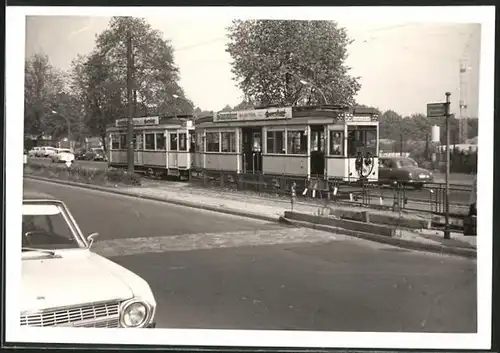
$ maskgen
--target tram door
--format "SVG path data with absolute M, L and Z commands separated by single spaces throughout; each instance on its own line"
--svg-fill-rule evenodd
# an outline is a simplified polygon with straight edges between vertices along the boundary
M 262 172 L 262 128 L 242 128 L 242 164 L 244 173 L 258 173 Z
M 326 147 L 324 125 L 312 125 L 311 128 L 311 132 L 310 147 L 311 155 L 310 164 L 311 176 L 317 176 L 315 175 L 323 176 L 325 168 L 325 151 Z

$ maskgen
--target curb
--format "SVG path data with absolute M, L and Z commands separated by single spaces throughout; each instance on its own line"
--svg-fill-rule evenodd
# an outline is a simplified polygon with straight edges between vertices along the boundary
M 336 232 L 362 239 L 368 240 L 411 250 L 425 251 L 442 254 L 454 255 L 471 259 L 477 259 L 477 254 L 476 250 L 461 248 L 457 248 L 439 245 L 415 242 L 402 239 L 383 236 L 340 228 L 313 223 L 291 220 L 281 216 L 280 222 L 290 225 L 294 225 L 299 227 L 303 227 L 335 233 Z
M 273 217 L 229 209 L 225 209 L 218 207 L 198 204 L 190 202 L 177 200 L 168 199 L 147 195 L 140 195 L 118 189 L 112 189 L 108 187 L 104 187 L 90 184 L 86 184 L 69 181 L 57 180 L 37 176 L 25 175 L 24 178 L 42 181 L 57 184 L 68 185 L 70 186 L 83 188 L 114 194 L 148 200 L 166 203 L 186 207 L 210 211 L 237 216 L 271 222 L 280 222 L 279 216 Z

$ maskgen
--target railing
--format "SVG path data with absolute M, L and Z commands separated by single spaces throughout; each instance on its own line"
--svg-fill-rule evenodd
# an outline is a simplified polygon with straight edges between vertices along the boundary
M 222 171 L 193 171 L 191 182 L 196 185 L 209 188 L 238 190 L 244 192 L 249 192 L 290 200 L 294 191 L 298 202 L 314 202 L 320 204 L 341 203 L 383 209 L 415 211 L 437 214 L 444 214 L 445 208 L 446 192 L 445 183 L 427 183 L 421 189 L 402 183 L 396 183 L 389 181 L 368 182 L 364 181 L 349 182 L 340 180 L 325 180 L 319 176 L 310 179 L 286 176 L 273 176 L 257 173 L 240 174 Z M 472 190 L 471 186 L 450 184 L 450 215 L 460 217 L 468 213 Z M 292 185 L 296 186 L 292 192 Z

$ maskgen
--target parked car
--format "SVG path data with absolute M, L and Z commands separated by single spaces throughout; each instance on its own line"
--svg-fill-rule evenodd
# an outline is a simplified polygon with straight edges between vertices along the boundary
M 48 157 L 52 157 L 56 152 L 56 148 L 48 146 L 44 147 L 42 147 L 43 149 L 43 157 L 48 158 Z
M 23 200 L 22 217 L 22 260 L 20 325 L 42 327 L 87 327 L 110 328 L 155 328 L 156 301 L 148 283 L 137 275 L 117 264 L 91 251 L 91 247 L 98 233 L 93 233 L 85 237 L 65 204 L 49 195 L 39 193 L 25 188 Z
M 73 163 L 75 159 L 75 155 L 73 153 L 70 149 L 62 149 L 58 148 L 51 158 L 53 163 L 64 163 L 68 162 Z
M 75 154 L 75 159 L 78 160 L 83 160 L 85 156 L 85 153 L 86 151 L 82 149 L 79 149 L 75 151 L 74 156 Z
M 103 149 L 93 149 L 94 156 L 93 159 L 95 161 L 107 161 L 107 159 L 105 153 Z
M 33 158 L 38 156 L 40 149 L 40 147 L 33 147 L 32 149 L 28 151 L 28 157 Z
M 379 158 L 379 180 L 381 184 L 393 184 L 397 182 L 406 185 L 412 185 L 417 188 L 421 188 L 424 184 L 433 182 L 433 175 L 429 170 L 419 167 L 417 163 L 411 158 L 407 157 L 392 156 L 390 157 L 383 157 Z

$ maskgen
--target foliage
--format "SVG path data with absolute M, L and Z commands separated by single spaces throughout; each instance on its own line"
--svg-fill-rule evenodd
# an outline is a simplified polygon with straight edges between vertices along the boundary
M 377 108 L 379 114 L 380 130 L 380 139 L 386 139 L 394 141 L 396 150 L 399 151 L 400 140 L 403 139 L 405 150 L 408 150 L 407 141 L 421 141 L 425 142 L 428 137 L 430 142 L 431 134 L 431 129 L 434 124 L 440 127 L 440 137 L 441 143 L 446 144 L 446 121 L 445 117 L 435 118 L 430 118 L 423 114 L 413 114 L 410 116 L 404 117 L 392 110 L 382 112 Z M 460 140 L 458 135 L 459 129 L 459 120 L 453 116 L 450 119 L 450 140 L 451 144 L 466 143 Z M 468 139 L 478 136 L 478 118 L 473 119 L 468 119 Z M 360 106 L 367 107 L 365 104 Z
M 127 185 L 140 186 L 142 182 L 140 175 L 133 173 L 129 173 L 125 170 L 110 169 L 108 170 L 92 168 L 87 168 L 74 165 L 68 168 L 64 165 L 52 164 L 29 163 L 24 165 L 24 173 L 27 175 L 32 175 L 46 177 L 61 180 L 71 181 L 89 184 L 100 185 L 105 185 L 109 184 L 118 185 Z
M 260 104 L 279 104 L 283 105 L 298 104 L 313 104 L 324 103 L 322 91 L 330 104 L 354 104 L 354 97 L 360 88 L 357 78 L 348 75 L 350 68 L 343 63 L 347 57 L 347 45 L 351 43 L 344 28 L 341 28 L 333 21 L 266 20 L 235 20 L 229 28 L 229 41 L 226 51 L 232 56 L 232 71 L 239 86 L 245 94 L 248 100 Z M 301 79 L 309 84 L 300 83 Z
M 178 83 L 179 77 L 179 70 L 174 64 L 173 48 L 168 41 L 163 40 L 162 33 L 153 29 L 144 19 L 128 17 L 112 17 L 108 27 L 96 37 L 96 45 L 92 53 L 84 57 L 80 57 L 73 62 L 72 76 L 81 101 L 86 110 L 86 124 L 92 134 L 104 137 L 106 127 L 119 118 L 128 116 L 127 85 L 127 39 L 130 33 L 132 41 L 133 75 L 133 98 L 137 103 L 134 107 L 134 116 L 186 114 L 192 113 L 193 105 L 186 97 Z
M 44 134 L 50 134 L 51 132 L 44 123 L 51 114 L 51 106 L 55 105 L 57 93 L 63 89 L 60 73 L 50 64 L 48 56 L 42 53 L 38 53 L 25 60 L 24 99 L 24 127 L 25 133 L 37 135 Z

